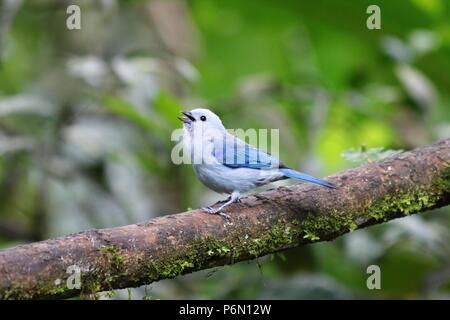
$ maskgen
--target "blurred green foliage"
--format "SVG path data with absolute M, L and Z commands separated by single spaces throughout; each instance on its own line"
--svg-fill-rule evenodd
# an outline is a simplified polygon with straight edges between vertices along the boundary
M 5 247 L 87 229 L 115 226 L 143 221 L 153 217 L 207 204 L 222 198 L 200 185 L 189 166 L 174 166 L 170 157 L 175 142 L 171 140 L 172 130 L 180 126 L 176 118 L 181 110 L 205 105 L 218 113 L 228 128 L 278 128 L 280 132 L 280 155 L 284 163 L 315 175 L 324 175 L 388 155 L 393 150 L 408 149 L 450 136 L 450 2 L 442 0 L 357 1 L 333 0 L 299 1 L 202 1 L 198 0 L 142 1 L 78 1 L 82 14 L 82 29 L 69 31 L 65 26 L 67 2 L 54 0 L 30 1 L 0 1 L 0 246 Z M 388 224 L 354 232 L 331 243 L 319 243 L 255 261 L 197 273 L 104 297 L 128 299 L 161 298 L 449 298 L 449 241 L 450 212 L 444 208 L 433 214 L 409 217 Z M 371 264 L 380 265 L 382 272 L 382 290 L 368 290 L 366 268 Z M 372 3 L 381 7 L 381 30 L 368 30 L 366 9 Z

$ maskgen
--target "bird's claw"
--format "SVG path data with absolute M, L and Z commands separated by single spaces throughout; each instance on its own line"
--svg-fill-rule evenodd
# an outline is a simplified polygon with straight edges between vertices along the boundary
M 216 209 L 213 208 L 208 206 L 209 207 L 203 207 L 202 210 L 207 213 L 212 214 L 213 214 L 217 213 Z
M 228 220 L 232 218 L 229 215 L 222 212 L 220 211 L 222 210 L 210 207 L 205 207 L 201 209 L 209 214 L 216 214 L 221 216 Z

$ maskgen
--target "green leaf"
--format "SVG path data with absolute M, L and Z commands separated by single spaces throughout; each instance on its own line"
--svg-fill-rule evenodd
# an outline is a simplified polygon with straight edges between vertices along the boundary
M 179 104 L 175 98 L 168 93 L 164 91 L 160 91 L 156 96 L 153 102 L 154 110 L 162 117 L 173 127 L 180 127 L 180 122 L 177 117 L 180 115 L 180 111 L 184 108 Z
M 363 144 L 358 150 L 353 148 L 346 150 L 341 153 L 341 156 L 347 160 L 352 162 L 359 163 L 374 161 L 394 155 L 399 153 L 404 150 L 394 150 L 388 149 L 386 150 L 382 147 L 372 148 L 368 148 Z

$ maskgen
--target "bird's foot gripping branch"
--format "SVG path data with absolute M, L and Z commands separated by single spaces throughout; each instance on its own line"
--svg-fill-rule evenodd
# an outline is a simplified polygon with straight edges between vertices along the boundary
M 316 241 L 331 240 L 350 231 L 404 216 L 448 205 L 450 201 L 450 138 L 442 141 L 336 174 L 327 178 L 339 189 L 327 189 L 312 185 L 302 184 L 278 188 L 244 198 L 241 203 L 230 204 L 227 211 L 231 218 L 231 223 L 227 223 L 219 216 L 209 215 L 197 210 L 153 219 L 145 223 L 107 229 L 89 231 L 12 248 L 0 251 L 0 294 L 3 299 L 62 298 L 121 288 L 133 287 L 203 269 L 255 258 L 270 253 Z M 80 273 L 78 286 L 68 285 L 74 274 L 66 272 L 72 265 Z

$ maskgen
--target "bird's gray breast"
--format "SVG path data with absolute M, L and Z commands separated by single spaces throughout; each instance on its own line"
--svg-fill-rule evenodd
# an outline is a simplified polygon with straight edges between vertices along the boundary
M 230 193 L 234 191 L 235 187 L 233 183 L 227 176 L 223 165 L 209 164 L 193 164 L 194 171 L 198 178 L 204 185 L 213 190 L 219 193 Z
M 221 164 L 193 164 L 194 171 L 201 182 L 209 188 L 219 193 L 232 193 L 233 191 L 246 192 L 258 186 L 263 185 L 278 180 L 282 178 L 282 174 L 276 170 L 264 172 L 255 169 L 245 168 L 230 168 Z

